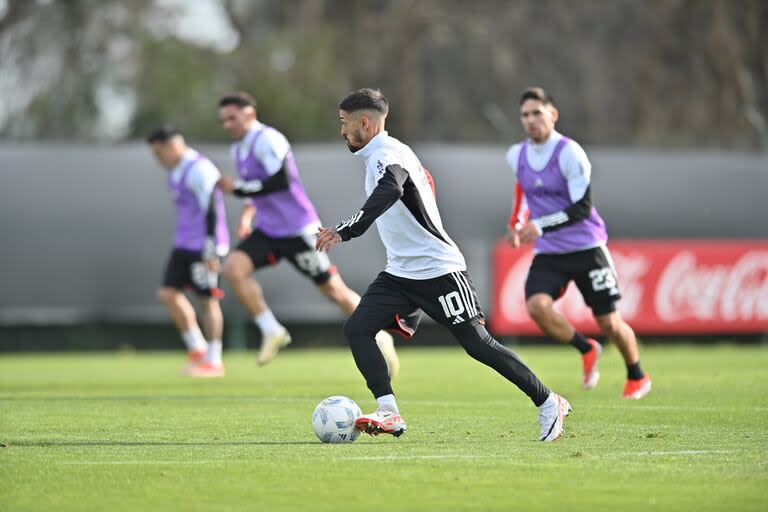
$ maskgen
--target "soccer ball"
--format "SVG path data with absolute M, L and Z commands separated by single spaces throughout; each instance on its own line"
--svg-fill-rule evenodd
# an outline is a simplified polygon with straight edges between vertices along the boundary
M 315 433 L 320 440 L 325 443 L 350 443 L 355 441 L 360 432 L 355 426 L 355 421 L 363 414 L 360 408 L 352 399 L 342 396 L 331 396 L 321 401 L 315 409 L 312 416 L 312 425 Z

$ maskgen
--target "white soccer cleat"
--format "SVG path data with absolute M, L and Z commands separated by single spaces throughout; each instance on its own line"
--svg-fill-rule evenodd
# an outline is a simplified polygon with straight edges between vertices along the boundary
M 398 374 L 400 365 L 398 356 L 394 346 L 394 341 L 393 336 L 385 331 L 380 331 L 375 335 L 376 342 L 387 364 L 388 372 L 390 379 L 395 378 Z
M 564 433 L 564 419 L 572 410 L 570 403 L 564 398 L 557 394 L 552 392 L 546 401 L 539 408 L 538 421 L 541 427 L 540 441 L 545 442 L 554 442 Z
M 272 361 L 276 356 L 279 350 L 285 346 L 291 343 L 292 340 L 290 335 L 285 328 L 281 328 L 281 330 L 271 335 L 263 337 L 260 349 L 257 358 L 257 364 L 261 366 L 265 365 Z
M 400 436 L 406 432 L 407 428 L 405 421 L 399 414 L 390 411 L 378 409 L 372 413 L 361 416 L 355 421 L 355 426 L 361 431 L 373 436 L 381 434 L 390 434 L 396 437 Z

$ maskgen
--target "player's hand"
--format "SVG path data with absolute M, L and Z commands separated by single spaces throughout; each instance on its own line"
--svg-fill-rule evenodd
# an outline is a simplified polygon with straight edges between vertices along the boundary
M 510 246 L 514 248 L 519 248 L 521 244 L 518 230 L 514 229 L 509 229 L 506 234 L 505 239 Z
M 217 183 L 220 189 L 224 192 L 230 194 L 234 191 L 235 187 L 235 177 L 231 176 L 222 176 Z
M 319 227 L 316 240 L 316 250 L 320 252 L 325 251 L 326 253 L 330 253 L 332 247 L 342 242 L 342 238 L 334 228 Z
M 205 266 L 208 271 L 219 274 L 221 270 L 221 263 L 219 257 L 215 257 L 205 261 Z
M 533 243 L 540 235 L 538 228 L 534 223 L 528 221 L 518 233 L 520 243 Z
M 241 241 L 250 236 L 253 230 L 253 222 L 256 215 L 256 210 L 254 206 L 247 203 L 242 210 L 236 230 L 236 234 Z
M 236 232 L 238 239 L 243 240 L 251 235 L 252 231 L 252 224 L 249 220 L 249 222 L 240 222 L 237 227 Z

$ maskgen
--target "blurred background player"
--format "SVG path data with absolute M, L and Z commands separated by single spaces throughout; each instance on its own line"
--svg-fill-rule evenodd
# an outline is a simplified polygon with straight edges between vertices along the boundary
M 627 377 L 622 398 L 640 399 L 651 390 L 650 378 L 640 367 L 639 352 L 634 332 L 615 308 L 620 296 L 617 277 L 607 245 L 607 231 L 603 220 L 592 203 L 590 187 L 591 165 L 584 151 L 579 144 L 557 132 L 554 127 L 558 119 L 558 111 L 551 96 L 541 88 L 529 88 L 520 96 L 521 120 L 529 139 L 510 148 L 505 158 L 517 178 L 515 202 L 509 224 L 508 241 L 515 248 L 524 243 L 535 243 L 535 254 L 525 285 L 526 304 L 530 316 L 545 334 L 563 343 L 571 343 L 583 356 L 583 388 L 592 389 L 599 381 L 598 363 L 602 350 L 601 344 L 578 333 L 564 316 L 554 309 L 554 302 L 562 296 L 570 281 L 574 281 L 587 304 L 591 309 L 601 332 L 615 343 L 624 358 L 627 369 Z
M 256 362 L 263 366 L 274 358 L 280 348 L 290 343 L 291 338 L 287 330 L 279 323 L 266 303 L 261 286 L 251 275 L 256 269 L 275 264 L 284 257 L 299 271 L 314 282 L 322 293 L 337 305 L 347 315 L 352 314 L 360 300 L 359 295 L 347 287 L 327 256 L 314 250 L 316 233 L 320 225 L 319 218 L 300 181 L 297 167 L 289 142 L 283 134 L 257 120 L 256 102 L 248 93 L 240 92 L 222 97 L 219 102 L 219 117 L 223 127 L 235 142 L 232 147 L 232 156 L 240 178 L 223 177 L 220 182 L 222 190 L 240 197 L 247 197 L 237 228 L 237 235 L 242 241 L 224 265 L 224 274 L 240 300 L 262 332 L 262 343 Z M 383 331 L 377 334 L 377 343 L 387 362 L 390 375 L 395 376 L 400 366 L 391 335 Z
M 379 90 L 361 89 L 350 94 L 340 102 L 341 133 L 351 151 L 365 161 L 365 188 L 368 198 L 358 213 L 335 228 L 319 228 L 316 247 L 327 252 L 335 245 L 362 235 L 375 220 L 387 254 L 387 265 L 366 291 L 359 306 L 345 324 L 345 332 L 356 363 L 377 402 L 377 410 L 356 420 L 358 428 L 372 435 L 384 433 L 400 436 L 406 431 L 406 424 L 399 412 L 384 360 L 374 346 L 375 333 L 394 324 L 405 330 L 415 331 L 422 310 L 449 330 L 470 356 L 495 370 L 523 391 L 539 409 L 540 441 L 552 442 L 563 433 L 563 422 L 571 408 L 567 400 L 548 389 L 516 355 L 493 338 L 485 328 L 485 318 L 467 271 L 464 256 L 443 228 L 431 183 L 420 161 L 409 147 L 384 131 L 389 102 Z
M 151 133 L 147 139 L 158 161 L 168 172 L 168 185 L 176 211 L 176 229 L 174 245 L 165 272 L 163 283 L 157 293 L 159 300 L 165 304 L 188 349 L 189 361 L 184 373 L 192 376 L 207 377 L 223 376 L 225 371 L 222 361 L 222 341 L 223 319 L 219 301 L 223 294 L 219 287 L 220 257 L 225 256 L 229 248 L 229 237 L 222 191 L 215 186 L 222 175 L 214 164 L 204 156 L 188 146 L 179 131 L 167 125 Z M 194 308 L 182 291 L 191 288 L 198 295 L 203 312 L 204 337 L 198 324 Z

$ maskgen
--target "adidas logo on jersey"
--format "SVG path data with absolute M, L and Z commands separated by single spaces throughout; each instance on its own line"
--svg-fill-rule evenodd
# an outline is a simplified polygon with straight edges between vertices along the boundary
M 541 179 L 539 178 L 535 179 L 534 188 L 541 188 L 543 187 L 543 183 Z
M 454 319 L 453 324 L 454 325 L 464 322 L 464 319 L 459 315 Z

